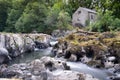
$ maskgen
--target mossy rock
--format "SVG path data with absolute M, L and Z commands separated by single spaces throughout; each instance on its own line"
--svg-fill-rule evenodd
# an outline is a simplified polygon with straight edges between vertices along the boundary
M 119 55 L 120 51 L 120 32 L 116 32 L 114 33 L 110 32 L 98 33 L 90 33 L 89 35 L 89 32 L 77 31 L 79 32 L 73 33 L 64 38 L 60 39 L 60 43 L 62 43 L 66 41 L 71 47 L 70 49 L 71 53 L 75 54 L 77 53 L 81 53 L 81 48 L 83 47 L 87 53 L 86 54 L 89 52 L 89 48 L 91 48 L 90 52 L 92 50 L 93 53 L 90 54 L 94 54 L 93 58 L 96 59 L 99 57 L 100 57 L 101 53 L 103 55 L 107 55 L 105 54 L 110 53 L 110 55 L 111 55 L 115 56 L 113 55 L 120 57 L 120 53 Z M 111 52 L 109 51 L 110 49 L 111 51 Z
M 93 67 L 101 68 L 105 66 L 103 65 L 102 65 L 100 61 L 96 60 L 98 61 L 96 61 L 92 60 L 94 61 L 90 61 L 86 64 Z

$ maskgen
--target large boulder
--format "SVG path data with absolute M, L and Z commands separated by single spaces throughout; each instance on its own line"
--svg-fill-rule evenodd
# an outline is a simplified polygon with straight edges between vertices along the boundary
M 100 80 L 98 79 L 97 79 L 92 76 L 88 74 L 81 73 L 73 71 L 62 71 L 58 73 L 56 74 L 58 75 L 55 74 L 54 80 Z
M 11 57 L 10 57 L 8 52 L 7 49 L 0 47 L 0 64 L 4 62 L 9 62 L 7 61 L 11 60 Z
M 49 44 L 40 42 L 38 41 L 34 41 L 35 43 L 35 48 L 41 49 L 45 49 L 49 47 Z
M 3 47 L 5 52 L 5 48 L 7 52 L 6 51 L 7 55 L 8 55 L 12 57 L 15 57 L 27 52 L 33 52 L 36 48 L 43 49 L 49 47 L 49 45 L 51 37 L 50 35 L 44 34 L 40 33 L 42 34 L 20 34 L 6 33 L 0 33 L 0 45 L 2 52 L 0 55 L 1 59 L 1 63 L 4 62 L 5 59 L 2 59 L 6 57 L 6 55 L 2 55 L 3 53 Z
M 56 69 L 69 70 L 70 69 L 69 65 L 68 67 L 65 61 L 59 60 L 49 57 L 43 57 L 40 59 L 45 66 L 45 67 L 51 71 L 58 70 Z
M 109 32 L 101 33 L 90 32 L 84 31 L 79 31 L 78 29 L 78 31 L 68 35 L 68 36 L 59 39 L 57 44 L 55 44 L 52 51 L 55 56 L 58 57 L 63 57 L 68 60 L 73 61 L 80 61 L 94 67 L 105 68 L 109 68 L 114 67 L 115 64 L 120 64 L 120 34 L 119 32 L 113 33 Z

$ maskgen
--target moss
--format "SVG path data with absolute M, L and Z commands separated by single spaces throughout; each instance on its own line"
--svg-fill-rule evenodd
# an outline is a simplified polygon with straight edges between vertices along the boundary
M 35 40 L 41 41 L 42 40 L 43 41 L 44 40 L 44 36 L 35 36 Z
M 92 60 L 94 61 L 89 61 L 87 64 L 87 65 L 96 67 L 100 66 L 98 67 L 103 67 L 105 65 L 102 65 L 100 61 L 96 61 Z
M 73 33 L 64 38 L 61 39 L 61 41 L 66 41 L 72 45 L 77 46 L 83 46 L 84 47 L 91 46 L 97 54 L 97 51 L 99 54 L 99 51 L 107 51 L 107 50 L 109 47 L 120 48 L 120 35 L 119 31 L 117 35 L 117 33 L 114 33 L 114 34 L 110 32 L 98 33 L 91 33 L 93 32 L 90 33 L 78 31 L 77 33 Z
M 90 58 L 92 59 L 89 63 L 88 61 L 88 65 L 92 66 L 103 67 L 104 67 L 103 63 L 99 61 L 102 61 L 100 60 L 104 59 L 104 56 L 107 55 L 115 56 L 116 58 L 116 62 L 119 63 L 120 61 L 120 32 L 118 32 L 114 33 L 114 34 L 110 32 L 98 33 L 90 33 L 78 31 L 78 32 L 73 33 L 64 38 L 63 38 L 58 41 L 62 44 L 63 42 L 67 42 L 69 44 L 69 48 L 70 54 L 74 54 L 76 55 L 78 60 L 85 55 Z M 84 49 L 85 52 L 82 53 L 82 49 Z M 109 53 L 111 54 L 108 54 Z
M 69 40 L 74 40 L 76 38 L 74 34 L 71 34 L 67 36 L 66 39 Z

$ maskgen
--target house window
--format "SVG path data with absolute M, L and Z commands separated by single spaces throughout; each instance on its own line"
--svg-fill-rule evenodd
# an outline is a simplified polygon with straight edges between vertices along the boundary
M 93 20 L 94 18 L 93 14 L 92 16 L 91 14 L 90 19 Z
M 82 11 L 78 11 L 78 14 L 82 13 L 80 12 Z

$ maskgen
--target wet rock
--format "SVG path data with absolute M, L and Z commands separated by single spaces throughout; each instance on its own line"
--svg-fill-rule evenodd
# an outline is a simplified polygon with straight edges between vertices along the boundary
M 90 59 L 92 58 L 89 58 L 85 56 L 83 56 L 80 61 L 83 63 L 87 63 L 93 60 Z
M 10 57 L 8 56 L 14 57 L 18 56 L 27 52 L 32 52 L 34 51 L 36 47 L 42 49 L 49 47 L 49 43 L 51 38 L 51 36 L 46 34 L 20 34 L 4 33 L 0 33 L 0 47 L 1 45 L 0 50 L 0 63 L 4 63 L 2 62 L 7 61 L 7 57 L 9 62 Z
M 73 71 L 63 71 L 61 72 L 60 72 L 56 75 L 55 76 L 54 80 L 99 80 L 95 78 L 90 75 L 77 72 Z
M 24 37 L 24 45 L 22 53 L 23 52 L 33 52 L 35 48 L 35 44 L 33 40 L 33 39 L 26 35 Z
M 86 63 L 86 64 L 95 68 L 103 68 L 104 66 L 105 65 L 101 64 L 100 60 L 91 60 L 87 62 Z
M 53 80 L 53 76 L 54 77 L 52 72 L 51 72 L 47 70 L 46 71 L 42 71 L 40 76 L 42 80 Z
M 49 44 L 38 42 L 40 41 L 34 41 L 35 43 L 35 48 L 41 49 L 45 49 L 49 47 Z
M 40 75 L 40 72 L 45 70 L 45 67 L 43 63 L 42 65 L 42 62 L 38 59 L 37 59 L 33 61 L 29 64 L 31 68 L 29 69 L 31 69 L 31 73 L 35 75 Z
M 65 61 L 57 60 L 53 58 L 47 57 L 42 57 L 41 60 L 45 65 L 45 67 L 51 71 L 53 71 L 59 69 L 67 70 L 70 69 L 69 65 L 68 67 Z
M 108 78 L 111 80 L 120 80 L 120 76 L 112 76 Z
M 73 54 L 72 53 L 68 60 L 69 61 L 75 61 L 73 62 L 77 61 L 77 56 Z
M 120 33 L 118 32 L 114 33 L 114 34 L 110 32 L 101 33 L 97 33 L 84 31 L 77 31 L 79 32 L 75 32 L 71 34 L 70 34 L 67 36 L 58 40 L 58 43 L 56 45 L 55 44 L 53 48 L 54 54 L 58 57 L 63 57 L 68 60 L 75 61 L 81 61 L 82 63 L 86 63 L 91 65 L 92 66 L 102 68 L 113 68 L 115 64 L 119 64 L 120 62 L 120 53 L 119 55 L 120 51 Z
M 114 71 L 113 72 L 117 74 L 120 74 L 120 64 L 115 64 L 114 67 Z
M 69 34 L 73 31 L 61 30 L 54 30 L 52 33 L 53 38 L 54 37 L 58 37 L 56 38 L 60 37 L 64 37 L 64 36 Z
M 6 78 L 0 78 L 0 80 L 21 80 L 23 79 L 19 79 L 13 78 L 12 79 Z
M 114 67 L 114 63 L 110 61 L 106 61 L 104 62 L 105 68 L 109 68 Z
M 7 68 L 7 65 L 4 64 L 0 65 L 0 77 L 4 76 L 1 74 L 3 74 L 3 70 L 4 72 Z
M 2 70 L 0 69 L 1 70 L 1 74 L 2 74 L 0 77 L 9 78 L 13 78 L 13 77 L 17 79 L 28 80 L 99 80 L 94 78 L 90 75 L 81 73 L 73 71 L 71 71 L 69 66 L 66 66 L 68 65 L 64 62 L 66 61 L 62 61 L 54 58 L 48 57 L 42 57 L 41 59 L 37 59 L 32 61 L 33 62 L 27 63 L 15 64 L 11 66 L 5 67 L 3 66 L 1 66 Z M 4 67 L 4 69 L 2 68 Z
M 7 61 L 11 60 L 11 57 L 10 57 L 8 52 L 7 49 L 0 47 L 0 64 L 4 62 L 9 62 Z
M 63 71 L 59 72 L 55 77 L 54 80 L 79 80 L 79 73 L 78 72 L 68 71 Z
M 15 64 L 2 71 L 2 77 L 7 78 L 11 78 L 17 76 L 15 77 L 22 76 L 23 73 L 22 70 L 21 70 L 19 65 Z

